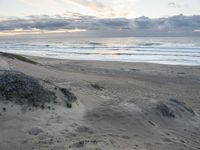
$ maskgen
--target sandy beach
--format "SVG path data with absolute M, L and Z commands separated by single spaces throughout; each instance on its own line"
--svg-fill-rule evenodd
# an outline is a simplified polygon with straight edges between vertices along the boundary
M 25 107 L 5 100 L 0 102 L 0 150 L 28 150 L 32 149 L 39 150 L 141 150 L 196 150 L 200 149 L 200 102 L 200 66 L 179 66 L 144 63 L 113 62 L 95 61 L 62 60 L 56 59 L 33 57 L 26 57 L 36 63 L 29 62 L 17 57 L 9 57 L 0 53 L 0 75 L 7 71 L 17 71 L 36 79 L 45 87 L 52 90 L 56 93 L 57 99 L 57 103 L 49 103 L 44 109 L 31 107 L 23 108 Z M 72 108 L 69 108 L 61 101 L 66 98 L 57 90 L 57 87 L 67 89 L 77 97 L 76 101 L 72 103 Z

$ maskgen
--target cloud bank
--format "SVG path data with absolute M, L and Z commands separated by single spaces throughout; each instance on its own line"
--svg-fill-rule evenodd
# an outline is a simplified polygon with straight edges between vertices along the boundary
M 199 35 L 200 25 L 200 15 L 189 16 L 179 15 L 166 18 L 161 18 L 153 19 L 146 17 L 141 17 L 133 19 L 120 18 L 100 19 L 95 17 L 89 16 L 85 16 L 78 14 L 73 14 L 69 17 L 68 15 L 61 16 L 57 15 L 52 17 L 47 15 L 39 16 L 29 16 L 25 18 L 21 18 L 3 19 L 0 22 L 0 32 L 13 32 L 17 30 L 24 31 L 33 31 L 37 30 L 42 31 L 49 31 L 64 30 L 68 31 L 72 30 L 81 31 L 83 30 L 85 35 L 90 36 L 190 36 L 195 35 L 193 36 Z

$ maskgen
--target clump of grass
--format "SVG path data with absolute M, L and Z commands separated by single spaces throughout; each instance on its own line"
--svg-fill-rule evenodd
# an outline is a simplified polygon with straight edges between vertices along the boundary
M 104 91 L 104 87 L 101 86 L 97 84 L 91 84 L 91 85 L 94 89 L 102 91 L 103 89 Z
M 34 61 L 20 55 L 15 54 L 7 53 L 0 52 L 1 55 L 8 58 L 15 59 L 25 62 L 32 64 L 38 64 L 38 63 Z
M 5 111 L 7 110 L 4 106 L 3 111 L 3 112 L 7 112 Z
M 157 109 L 161 114 L 162 116 L 171 118 L 175 118 L 175 115 L 172 109 L 170 109 L 167 105 L 163 104 L 159 104 L 157 107 Z
M 60 88 L 61 93 L 62 92 L 69 102 L 73 102 L 77 100 L 77 97 L 73 94 L 75 93 L 73 93 L 68 90 L 64 88 Z
M 65 103 L 67 108 L 72 108 L 72 103 L 76 101 L 77 99 L 77 97 L 73 94 L 75 93 L 73 93 L 68 90 L 64 88 L 59 88 L 60 90 L 66 98 Z
M 4 100 L 8 101 L 21 105 L 26 105 L 35 107 L 39 107 L 44 108 L 45 103 L 49 103 L 55 101 L 56 97 L 55 93 L 46 89 L 40 84 L 38 80 L 32 77 L 26 75 L 22 73 L 13 71 L 7 71 L 0 75 L 0 96 L 5 99 Z M 4 99 L 0 99 L 0 101 L 2 100 Z
M 66 102 L 66 107 L 68 108 L 72 108 L 72 104 L 68 102 Z

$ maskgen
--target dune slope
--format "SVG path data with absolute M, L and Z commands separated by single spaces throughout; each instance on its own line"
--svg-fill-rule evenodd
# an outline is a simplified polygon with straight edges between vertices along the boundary
M 23 57 L 9 57 L 0 53 L 0 76 L 6 72 L 19 72 L 37 81 L 45 89 L 55 93 L 55 100 L 45 103 L 45 106 L 40 105 L 37 107 L 16 103 L 5 98 L 1 90 L 0 111 L 0 150 L 25 150 L 29 149 L 46 150 L 62 149 L 83 150 L 134 150 L 143 150 L 166 150 L 170 149 L 177 150 L 196 150 L 200 149 L 200 122 L 199 118 L 200 110 L 200 67 L 158 65 L 154 64 L 112 62 L 84 61 L 61 60 L 31 57 L 27 59 L 20 59 Z

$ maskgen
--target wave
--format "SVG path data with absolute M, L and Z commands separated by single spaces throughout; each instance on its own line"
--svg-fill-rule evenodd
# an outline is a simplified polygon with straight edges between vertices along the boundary
M 158 46 L 163 45 L 163 43 L 139 43 L 138 46 Z
M 93 40 L 89 39 L 55 39 L 44 39 L 40 40 L 36 39 L 27 40 L 29 39 L 13 40 L 14 41 L 4 40 L 0 39 L 0 51 L 16 53 L 30 55 L 47 57 L 61 58 L 84 59 L 105 60 L 109 60 L 138 61 L 147 62 L 150 60 L 161 62 L 165 62 L 170 60 L 174 60 L 173 63 L 178 64 L 174 61 L 184 64 L 196 64 L 200 65 L 200 39 L 196 39 L 168 38 L 156 38 L 158 39 L 151 38 L 147 39 L 147 38 L 142 39 L 140 38 L 120 38 L 106 39 L 98 38 Z

